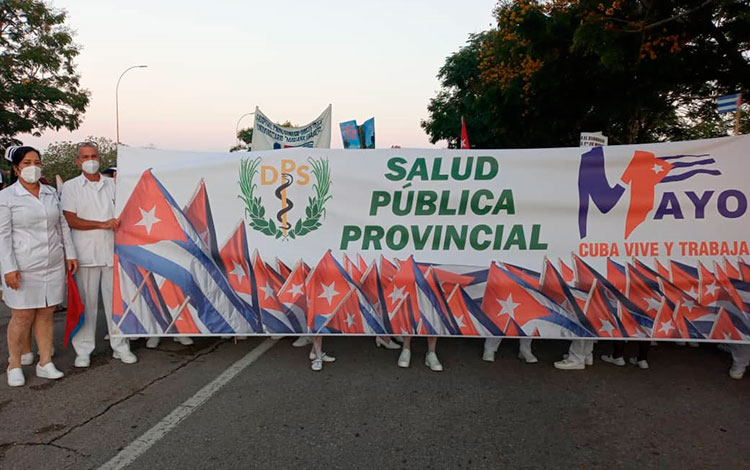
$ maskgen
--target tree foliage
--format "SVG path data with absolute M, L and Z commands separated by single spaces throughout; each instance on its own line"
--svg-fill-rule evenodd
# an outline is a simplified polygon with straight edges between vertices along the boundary
M 713 100 L 718 96 L 750 89 L 750 4 L 741 0 L 611 0 L 551 1 L 515 0 L 500 2 L 493 13 L 498 25 L 489 31 L 470 36 L 466 45 L 447 58 L 438 75 L 442 88 L 428 105 L 429 118 L 421 123 L 433 143 L 446 139 L 450 147 L 458 147 L 461 115 L 465 116 L 472 146 L 483 148 L 541 147 L 577 145 L 580 131 L 603 131 L 613 144 L 725 136 L 732 125 L 731 116 L 718 116 Z M 750 120 L 745 120 L 742 128 L 750 130 Z
M 55 176 L 60 175 L 64 182 L 79 175 L 81 171 L 74 162 L 77 155 L 77 144 L 69 141 L 51 143 L 42 153 L 43 169 L 43 175 L 51 184 L 55 185 Z M 90 137 L 85 140 L 97 144 L 101 162 L 100 168 L 105 169 L 116 165 L 117 153 L 116 143 L 106 137 Z
M 244 128 L 238 131 L 237 136 L 239 143 L 231 147 L 229 151 L 231 152 L 240 151 L 251 151 L 252 138 L 253 132 L 253 128 Z
M 81 88 L 74 60 L 81 48 L 73 42 L 73 32 L 65 25 L 66 13 L 49 7 L 45 2 L 37 0 L 2 0 L 0 4 L 0 145 L 5 146 L 21 143 L 14 137 L 23 132 L 38 136 L 46 129 L 77 129 L 81 122 L 83 114 L 89 102 L 89 92 Z

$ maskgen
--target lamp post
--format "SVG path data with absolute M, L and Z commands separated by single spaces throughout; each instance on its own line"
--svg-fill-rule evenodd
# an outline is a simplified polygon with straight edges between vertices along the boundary
M 116 143 L 118 144 L 120 143 L 119 136 L 119 85 L 122 78 L 129 70 L 136 68 L 146 68 L 148 65 L 136 65 L 130 67 L 123 71 L 118 79 L 116 87 Z
M 251 112 L 249 113 L 243 114 L 238 120 L 236 126 L 236 130 L 235 134 L 236 140 L 236 145 L 239 146 L 240 144 L 240 140 L 238 135 L 239 129 L 239 125 L 243 118 L 255 114 L 255 112 Z

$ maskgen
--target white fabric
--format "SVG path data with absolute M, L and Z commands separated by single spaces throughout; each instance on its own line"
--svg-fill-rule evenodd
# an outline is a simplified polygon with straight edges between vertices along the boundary
M 503 338 L 497 337 L 491 337 L 485 339 L 484 348 L 487 351 L 497 352 Z M 519 338 L 519 351 L 527 354 L 531 354 L 531 344 L 533 340 L 532 338 Z
M 78 269 L 75 278 L 84 306 L 84 323 L 71 341 L 77 355 L 82 356 L 90 356 L 95 348 L 95 338 L 98 313 L 99 295 L 101 291 L 110 339 L 110 346 L 114 352 L 130 352 L 129 342 L 127 338 L 113 336 L 115 329 L 112 319 L 113 267 L 83 267 Z
M 740 368 L 747 368 L 750 363 L 750 345 L 741 344 L 743 345 L 734 344 L 730 346 L 731 353 L 733 360 L 733 367 Z
M 256 107 L 253 133 L 251 147 L 253 151 L 281 149 L 295 147 L 322 148 L 330 148 L 331 132 L 331 104 L 315 120 L 301 127 L 282 127 L 276 124 Z
M 65 267 L 65 259 L 76 259 L 76 253 L 67 223 L 62 215 L 57 195 L 53 188 L 45 185 L 40 186 L 39 198 L 34 197 L 19 181 L 0 192 L 0 264 L 5 285 L 5 274 L 19 270 L 22 277 L 19 290 L 8 289 L 4 284 L 4 302 L 12 309 L 30 309 L 58 305 L 64 301 L 66 272 Z
M 81 219 L 100 222 L 115 218 L 115 185 L 113 179 L 100 176 L 99 181 L 95 182 L 90 181 L 82 174 L 64 183 L 61 203 L 63 211 L 74 213 Z M 83 230 L 71 229 L 72 237 L 78 256 L 79 266 L 113 266 L 114 246 L 114 232 L 110 230 Z
M 575 362 L 581 364 L 585 363 L 585 360 L 587 356 L 591 355 L 593 351 L 594 341 L 586 340 L 573 340 L 569 348 L 568 357 L 568 361 Z

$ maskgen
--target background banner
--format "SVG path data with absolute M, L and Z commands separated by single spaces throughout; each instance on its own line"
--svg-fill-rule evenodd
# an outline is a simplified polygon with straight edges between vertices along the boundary
M 329 105 L 317 119 L 301 127 L 282 127 L 272 121 L 256 107 L 252 141 L 251 147 L 253 151 L 270 150 L 299 147 L 314 148 L 330 148 L 331 130 L 331 105 Z
M 118 147 L 118 203 L 122 223 L 116 235 L 116 278 L 114 316 L 123 335 L 191 335 L 306 334 L 484 336 L 750 342 L 750 277 L 747 201 L 750 185 L 746 173 L 750 136 L 697 141 L 608 147 L 511 150 L 458 150 L 412 149 L 352 150 L 292 149 L 276 152 L 210 154 Z

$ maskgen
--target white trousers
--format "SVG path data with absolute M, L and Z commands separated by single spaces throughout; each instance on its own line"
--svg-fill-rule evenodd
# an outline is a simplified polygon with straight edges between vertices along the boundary
M 101 291 L 110 339 L 110 346 L 114 352 L 130 352 L 129 340 L 125 338 L 116 338 L 111 335 L 115 329 L 112 320 L 113 282 L 113 267 L 96 266 L 98 267 L 79 267 L 75 275 L 75 279 L 84 307 L 84 323 L 71 342 L 78 356 L 90 356 L 95 348 L 95 340 L 99 298 Z
M 498 337 L 485 338 L 484 349 L 488 351 L 496 352 L 501 344 L 502 338 Z M 525 354 L 530 355 L 532 354 L 531 348 L 532 338 L 519 338 L 519 351 Z
M 593 352 L 594 340 L 573 340 L 569 348 L 568 357 L 569 361 L 581 364 L 585 362 L 586 357 L 591 355 Z
M 731 345 L 730 348 L 733 361 L 732 366 L 736 368 L 747 368 L 750 363 L 750 345 L 741 344 L 743 345 Z

